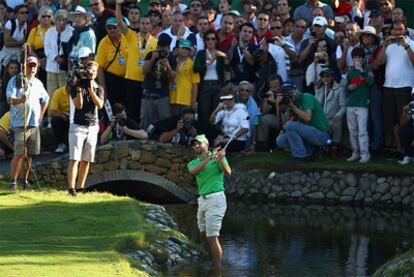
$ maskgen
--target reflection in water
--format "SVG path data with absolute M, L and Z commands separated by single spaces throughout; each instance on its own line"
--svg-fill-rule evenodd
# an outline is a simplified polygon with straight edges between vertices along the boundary
M 408 212 L 389 212 L 366 208 L 309 206 L 290 205 L 286 206 L 273 204 L 269 205 L 251 205 L 230 202 L 223 224 L 221 239 L 224 254 L 223 267 L 223 276 L 370 276 L 377 268 L 388 260 L 412 246 L 414 239 L 412 234 L 414 216 Z M 168 211 L 175 219 L 184 233 L 194 240 L 199 241 L 196 223 L 196 205 L 166 205 Z M 217 276 L 209 258 L 199 263 L 189 265 L 170 271 L 167 276 Z

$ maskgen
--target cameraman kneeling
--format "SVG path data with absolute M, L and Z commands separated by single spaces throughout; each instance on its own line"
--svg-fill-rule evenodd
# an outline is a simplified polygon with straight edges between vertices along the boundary
M 115 103 L 113 109 L 112 109 L 115 116 L 111 119 L 108 125 L 105 130 L 102 134 L 100 138 L 100 144 L 104 144 L 111 140 L 124 140 L 137 138 L 138 139 L 147 139 L 148 137 L 147 133 L 144 130 L 140 129 L 138 123 L 134 120 L 128 117 L 126 113 L 125 108 L 121 103 Z
M 195 117 L 194 111 L 190 108 L 186 108 L 181 111 L 181 116 L 173 116 L 166 119 L 158 122 L 154 124 L 154 128 L 152 132 L 151 138 L 159 140 L 159 142 L 164 143 L 169 143 L 181 145 L 188 147 L 190 143 L 193 138 L 197 135 L 197 128 L 195 125 Z
M 304 161 L 312 155 L 315 147 L 326 145 L 327 142 L 330 138 L 329 132 L 330 130 L 328 121 L 324 113 L 318 100 L 312 95 L 308 93 L 302 93 L 297 90 L 295 85 L 292 82 L 288 81 L 283 84 L 283 97 L 282 104 L 287 105 L 288 108 L 285 114 L 286 118 L 290 119 L 284 126 L 284 132 L 279 135 L 276 140 L 277 145 L 285 149 L 290 149 L 293 157 L 294 157 L 299 161 Z

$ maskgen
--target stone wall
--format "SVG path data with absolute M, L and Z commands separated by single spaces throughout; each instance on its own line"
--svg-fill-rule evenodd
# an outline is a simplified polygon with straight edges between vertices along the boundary
M 148 172 L 162 177 L 170 181 L 179 186 L 186 191 L 193 194 L 195 192 L 194 179 L 188 172 L 187 167 L 187 162 L 193 158 L 192 152 L 185 147 L 169 144 L 162 144 L 154 141 L 130 140 L 126 141 L 119 141 L 98 147 L 96 151 L 95 163 L 91 164 L 89 177 L 104 172 L 124 170 L 132 170 Z M 34 166 L 39 183 L 45 186 L 60 188 L 66 188 L 67 184 L 67 179 L 66 175 L 68 160 L 68 155 L 64 155 L 50 162 Z
M 246 199 L 260 199 L 265 201 L 288 200 L 328 203 L 333 204 L 338 204 L 336 203 L 369 206 L 381 206 L 414 208 L 414 176 L 408 176 L 404 177 L 398 176 L 394 177 L 390 176 L 377 176 L 373 174 L 365 173 L 358 173 L 339 171 L 325 171 L 321 172 L 301 172 L 297 171 L 289 172 L 276 172 L 264 177 L 253 177 L 254 174 L 235 172 L 231 176 L 226 178 L 226 193 L 231 197 Z

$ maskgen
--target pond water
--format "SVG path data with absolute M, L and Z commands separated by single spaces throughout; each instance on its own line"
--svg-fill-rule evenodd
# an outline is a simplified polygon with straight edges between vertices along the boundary
M 369 276 L 384 263 L 396 255 L 405 251 L 413 246 L 414 238 L 413 231 L 414 217 L 410 211 L 384 211 L 383 209 L 289 205 L 250 204 L 229 202 L 228 207 L 221 234 L 221 241 L 223 249 L 223 276 L 343 276 Z M 182 204 L 178 205 L 164 205 L 180 226 L 180 230 L 192 239 L 199 242 L 199 235 L 196 224 L 196 205 Z M 200 262 L 173 269 L 168 272 L 167 276 L 216 276 L 211 262 L 208 258 Z

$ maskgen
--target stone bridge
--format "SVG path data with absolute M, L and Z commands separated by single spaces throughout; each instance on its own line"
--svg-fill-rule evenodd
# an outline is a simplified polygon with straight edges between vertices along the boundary
M 126 141 L 119 141 L 98 147 L 96 151 L 96 156 L 95 163 L 91 164 L 89 173 L 86 184 L 86 188 L 90 188 L 103 183 L 114 183 L 135 181 L 134 185 L 139 186 L 143 184 L 151 185 L 156 187 L 158 191 L 163 190 L 171 194 L 178 200 L 188 202 L 194 199 L 196 189 L 194 183 L 194 178 L 188 173 L 187 166 L 188 161 L 194 157 L 190 150 L 181 146 L 158 143 L 154 141 L 130 140 Z M 43 164 L 39 164 L 34 167 L 39 182 L 42 186 L 46 186 L 58 188 L 67 188 L 67 173 L 68 155 L 64 155 L 50 162 Z

